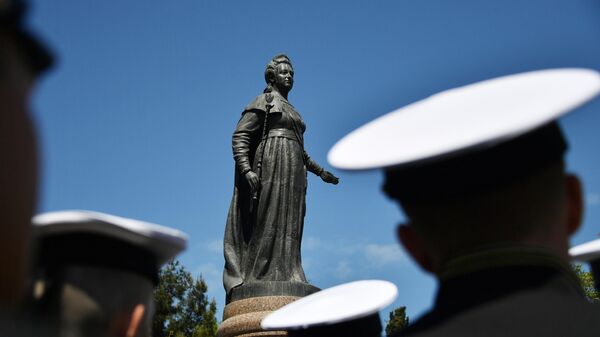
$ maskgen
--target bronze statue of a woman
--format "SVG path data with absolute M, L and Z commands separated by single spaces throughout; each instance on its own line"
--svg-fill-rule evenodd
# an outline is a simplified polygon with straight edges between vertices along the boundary
M 223 278 L 228 302 L 232 301 L 232 290 L 246 288 L 241 297 L 272 295 L 290 295 L 303 296 L 303 290 L 290 289 L 307 283 L 301 263 L 300 249 L 304 223 L 307 170 L 319 176 L 327 183 L 338 184 L 338 178 L 321 167 L 309 157 L 304 149 L 303 134 L 306 128 L 301 116 L 287 100 L 288 94 L 293 85 L 294 70 L 289 58 L 284 55 L 277 55 L 269 62 L 265 71 L 266 89 L 245 108 L 232 137 L 233 155 L 236 165 L 235 187 L 227 219 L 224 241 L 225 268 Z M 267 293 L 273 291 L 280 293 Z

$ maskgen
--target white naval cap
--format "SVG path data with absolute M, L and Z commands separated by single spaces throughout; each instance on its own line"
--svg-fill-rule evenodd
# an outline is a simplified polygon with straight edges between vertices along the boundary
M 598 292 L 600 289 L 600 238 L 592 241 L 585 243 L 572 247 L 569 251 L 570 256 L 576 261 L 588 263 L 591 269 L 594 279 L 595 286 Z
M 270 314 L 263 319 L 261 325 L 264 330 L 287 330 L 290 337 L 299 336 L 359 336 L 363 337 L 380 336 L 382 329 L 379 317 L 379 311 L 392 303 L 397 296 L 397 289 L 395 285 L 389 282 L 380 280 L 363 280 L 344 284 L 322 290 L 291 303 Z
M 359 170 L 386 168 L 386 182 L 383 188 L 388 195 L 401 201 L 424 201 L 441 200 L 475 193 L 519 179 L 563 158 L 567 145 L 555 120 L 561 116 L 590 100 L 600 93 L 600 73 L 592 69 L 565 68 L 535 71 L 500 77 L 441 92 L 380 117 L 350 133 L 335 144 L 328 154 L 329 163 L 338 169 Z
M 518 136 L 550 122 L 590 100 L 600 92 L 600 75 L 596 70 L 576 68 L 565 68 L 535 71 L 500 77 L 444 91 L 384 115 L 350 133 L 335 144 L 328 154 L 328 161 L 336 168 L 350 170 L 362 170 L 403 165 L 458 155 L 462 152 L 485 148 Z
M 574 260 L 582 262 L 587 262 L 600 261 L 600 239 L 596 239 L 573 247 L 569 250 L 569 254 Z
M 155 282 L 161 266 L 185 249 L 187 244 L 187 235 L 176 229 L 136 220 L 103 213 L 83 210 L 67 210 L 44 213 L 34 216 L 32 220 L 34 235 L 38 243 L 39 264 L 41 268 L 56 268 L 60 266 L 72 264 L 87 265 L 96 265 L 134 271 L 147 276 Z

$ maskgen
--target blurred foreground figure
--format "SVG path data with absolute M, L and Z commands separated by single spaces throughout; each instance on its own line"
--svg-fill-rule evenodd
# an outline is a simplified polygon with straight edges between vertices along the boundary
M 398 201 L 409 221 L 398 227 L 398 238 L 419 265 L 438 279 L 439 287 L 433 309 L 399 334 L 411 336 L 600 336 L 600 307 L 588 302 L 569 263 L 568 239 L 580 226 L 583 205 L 580 181 L 576 176 L 566 173 L 563 158 L 568 146 L 555 119 L 596 96 L 600 90 L 600 73 L 584 69 L 556 69 L 513 75 L 486 81 L 440 93 L 379 118 L 355 131 L 336 144 L 329 154 L 330 163 L 337 168 L 354 170 L 385 168 L 384 192 L 391 198 Z
M 26 30 L 23 23 L 26 7 L 23 1 L 0 0 L 0 184 L 0 214 L 2 214 L 2 223 L 0 231 L 0 265 L 3 271 L 0 277 L 0 315 L 11 314 L 18 308 L 23 297 L 28 249 L 30 221 L 35 209 L 37 197 L 37 145 L 34 129 L 29 112 L 29 97 L 35 81 L 42 72 L 50 67 L 52 58 L 42 45 Z M 4 324 L 0 322 L 0 329 L 5 329 Z
M 154 311 L 153 300 L 153 290 L 158 280 L 158 269 L 185 248 L 187 241 L 186 235 L 175 229 L 100 213 L 85 211 L 63 211 L 41 214 L 34 218 L 34 234 L 38 244 L 36 272 L 37 276 L 34 291 L 38 315 L 49 324 L 49 336 L 72 337 L 135 337 L 147 337 L 151 335 L 151 322 Z
M 397 287 L 390 282 L 378 280 L 364 280 L 344 284 L 323 290 L 300 299 L 281 308 L 265 317 L 260 324 L 264 330 L 280 330 L 287 331 L 289 337 L 332 337 L 336 336 L 355 337 L 377 337 L 381 336 L 382 329 L 379 311 L 393 302 L 397 295 Z

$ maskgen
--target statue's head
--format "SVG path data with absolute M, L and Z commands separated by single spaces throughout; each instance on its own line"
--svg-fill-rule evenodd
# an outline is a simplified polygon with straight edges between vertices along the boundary
M 265 80 L 267 84 L 267 87 L 264 91 L 265 93 L 270 92 L 275 88 L 281 93 L 287 94 L 292 89 L 294 72 L 290 59 L 285 54 L 279 54 L 272 58 L 270 62 L 267 65 L 265 71 Z

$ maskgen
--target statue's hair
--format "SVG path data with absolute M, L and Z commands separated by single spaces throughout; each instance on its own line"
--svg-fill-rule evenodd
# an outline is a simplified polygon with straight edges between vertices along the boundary
M 292 66 L 290 58 L 284 54 L 278 54 L 270 60 L 266 67 L 264 75 L 267 86 L 264 90 L 264 93 L 272 92 L 273 88 L 271 82 L 273 78 L 274 78 L 276 74 L 276 70 L 278 65 L 284 63 L 290 65 L 291 68 Z

